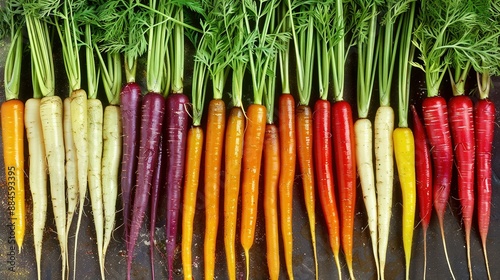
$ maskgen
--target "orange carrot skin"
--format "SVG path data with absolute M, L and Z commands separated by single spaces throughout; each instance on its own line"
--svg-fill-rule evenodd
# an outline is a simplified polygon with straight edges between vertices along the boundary
M 492 173 L 491 175 L 492 145 L 494 136 L 495 120 L 495 104 L 488 99 L 482 99 L 476 102 L 474 109 L 475 126 L 476 154 L 478 205 L 477 210 L 478 226 L 479 232 L 483 243 L 485 244 L 490 222 L 491 202 L 492 190 L 491 183 Z
M 265 222 L 267 253 L 267 261 L 270 279 L 275 280 L 279 278 L 280 269 L 279 248 L 278 217 L 278 213 L 277 209 L 278 205 L 278 184 L 280 173 L 280 160 L 279 147 L 278 130 L 275 124 L 266 124 L 263 160 L 264 168 L 263 172 L 264 180 L 264 200 Z
M 293 267 L 292 261 L 293 241 L 292 215 L 293 211 L 293 188 L 295 176 L 296 160 L 296 132 L 295 128 L 296 124 L 295 115 L 295 102 L 292 94 L 281 94 L 279 100 L 279 109 L 278 111 L 280 151 L 280 168 L 279 185 L 278 189 L 279 193 L 279 199 L 281 227 L 282 237 L 284 246 L 283 246 L 287 270 L 291 275 Z
M 311 107 L 307 106 L 299 105 L 296 111 L 296 120 L 297 150 L 297 154 L 302 180 L 307 211 L 314 212 L 314 208 L 309 207 L 314 207 L 315 203 L 314 188 L 313 159 L 312 155 L 313 131 L 312 126 L 313 124 Z M 310 221 L 311 224 L 314 221 Z
M 354 134 L 351 105 L 345 101 L 339 101 L 332 104 L 331 108 L 332 114 L 333 147 L 334 151 L 335 164 L 337 171 L 340 205 L 341 231 L 341 236 L 342 246 L 348 267 L 352 267 L 352 258 L 353 236 L 354 220 L 356 200 L 356 184 L 355 145 Z
M 331 139 L 332 135 L 331 122 L 331 107 L 329 102 L 325 100 L 319 100 L 315 103 L 314 116 L 314 158 L 316 174 L 320 200 L 328 231 L 330 244 L 332 251 L 336 257 L 338 257 L 340 246 L 339 221 L 334 186 L 333 162 L 332 157 L 333 156 Z
M 7 208 L 11 221 L 15 235 L 15 239 L 18 246 L 19 251 L 21 250 L 25 233 L 25 215 L 24 170 L 24 105 L 22 101 L 16 99 L 12 99 L 2 103 L 1 110 L 2 133 L 4 160 L 8 198 Z
M 236 254 L 235 249 L 236 227 L 238 207 L 238 201 L 240 186 L 241 167 L 243 152 L 243 148 L 245 125 L 244 115 L 242 109 L 238 107 L 231 108 L 227 124 L 225 140 L 225 171 L 224 194 L 224 240 L 229 279 L 232 280 L 236 279 Z
M 243 170 L 242 179 L 242 209 L 241 232 L 241 243 L 244 249 L 248 250 L 252 247 L 254 240 L 255 228 L 257 216 L 257 212 L 259 188 L 259 179 L 265 130 L 266 118 L 266 110 L 265 106 L 258 104 L 253 104 L 248 107 L 247 114 L 248 119 L 244 137 L 244 141 L 242 165 Z
M 220 188 L 220 178 L 222 159 L 224 135 L 225 123 L 225 104 L 223 100 L 214 100 L 210 101 L 208 109 L 207 130 L 207 136 L 205 146 L 204 181 L 205 197 L 206 223 L 204 245 L 204 257 L 205 279 L 214 279 L 215 258 L 216 250 L 217 231 L 219 224 L 219 210 Z
M 199 127 L 192 127 L 188 133 L 186 147 L 186 160 L 185 171 L 184 194 L 182 226 L 182 258 L 184 279 L 193 279 L 192 270 L 192 250 L 193 228 L 193 222 L 195 214 L 196 204 L 196 199 L 198 187 L 203 143 L 203 130 Z
M 474 134 L 473 111 L 473 105 L 471 100 L 468 96 L 462 95 L 460 96 L 455 96 L 450 99 L 448 104 L 453 144 L 455 155 L 458 178 L 458 191 L 459 199 L 462 207 L 462 217 L 467 236 L 472 226 L 472 221 L 474 209 L 474 175 L 475 145 Z

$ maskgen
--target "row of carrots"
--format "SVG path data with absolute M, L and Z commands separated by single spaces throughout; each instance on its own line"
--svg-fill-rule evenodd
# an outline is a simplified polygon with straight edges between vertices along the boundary
M 6 2 L 11 44 L 5 70 L 6 101 L 1 108 L 2 130 L 7 186 L 15 197 L 11 213 L 18 249 L 22 248 L 25 228 L 23 131 L 28 138 L 29 186 L 33 199 L 33 228 L 38 276 L 41 280 L 40 262 L 49 188 L 61 251 L 62 279 L 69 279 L 68 237 L 74 213 L 79 205 L 72 276 L 76 278 L 77 241 L 87 188 L 90 195 L 102 279 L 106 278 L 105 258 L 114 228 L 117 197 L 121 193 L 127 261 L 127 279 L 130 279 L 137 240 L 146 215 L 150 210 L 151 267 L 154 280 L 155 223 L 160 198 L 166 201 L 166 255 L 169 280 L 173 278 L 175 251 L 180 245 L 184 279 L 192 279 L 192 244 L 198 187 L 202 184 L 205 201 L 204 278 L 215 278 L 218 227 L 222 221 L 228 279 L 236 279 L 237 224 L 241 216 L 239 237 L 246 261 L 246 279 L 251 279 L 250 254 L 255 238 L 259 192 L 263 192 L 268 269 L 271 280 L 280 278 L 280 245 L 281 241 L 288 278 L 293 279 L 293 189 L 296 176 L 300 176 L 309 224 L 316 280 L 319 276 L 316 242 L 315 200 L 318 196 L 338 273 L 341 280 L 341 248 L 352 280 L 356 277 L 353 267 L 354 222 L 358 178 L 361 185 L 378 279 L 383 279 L 390 228 L 395 159 L 402 195 L 402 236 L 408 280 L 418 197 L 419 215 L 425 237 L 434 206 L 438 218 L 445 252 L 444 215 L 449 198 L 454 164 L 456 169 L 471 279 L 470 234 L 475 209 L 490 280 L 486 249 L 491 200 L 491 156 L 496 108 L 488 98 L 492 75 L 500 71 L 500 5 L 494 1 L 481 0 L 481 5 L 464 0 L 392 1 L 173 1 L 71 1 L 44 3 L 11 0 Z M 50 29 L 59 35 L 71 94 L 64 102 L 56 95 Z M 25 104 L 19 100 L 20 66 L 23 53 L 21 33 L 26 25 L 29 40 L 34 94 Z M 409 105 L 411 70 L 415 67 L 424 71 L 428 97 L 422 102 L 422 124 L 417 110 Z M 356 46 L 357 54 L 357 120 L 345 95 L 346 64 Z M 190 99 L 184 92 L 184 37 L 190 38 L 195 48 Z M 477 72 L 479 99 L 474 107 L 464 88 L 471 69 Z M 146 95 L 136 80 L 137 58 L 146 55 Z M 447 102 L 440 94 L 441 80 L 449 73 L 454 96 Z M 374 85 L 378 85 L 380 106 L 376 111 L 373 126 L 369 117 Z M 249 73 L 254 101 L 244 110 L 243 94 Z M 84 48 L 87 92 L 81 87 L 80 48 Z M 100 75 L 109 105 L 105 109 L 97 96 Z M 398 127 L 394 129 L 395 115 L 389 101 L 398 100 Z M 297 85 L 291 88 L 289 65 L 293 60 Z M 393 76 L 397 81 L 397 99 L 391 93 Z M 281 81 L 281 96 L 275 97 L 277 76 Z M 319 93 L 313 108 L 309 103 L 314 90 Z M 212 95 L 207 111 L 203 110 L 209 91 Z M 193 16 L 200 24 L 190 24 L 185 15 Z M 232 107 L 227 114 L 225 102 L 230 98 Z M 167 189 L 166 197 L 160 197 L 162 185 Z M 407 119 L 412 107 L 412 130 Z M 329 99 L 328 90 L 333 89 L 333 103 Z M 451 277 L 456 278 L 447 257 Z M 231 94 L 224 88 L 230 81 Z M 127 83 L 122 87 L 122 71 Z M 219 219 L 220 207 L 225 215 Z

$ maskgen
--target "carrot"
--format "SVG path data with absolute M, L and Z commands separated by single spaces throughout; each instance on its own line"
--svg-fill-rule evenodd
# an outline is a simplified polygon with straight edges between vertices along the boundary
M 253 244 L 256 224 L 260 169 L 265 130 L 266 110 L 265 106 L 257 104 L 251 104 L 246 111 L 247 121 L 247 125 L 245 131 L 243 147 L 242 170 L 243 168 L 241 186 L 242 192 L 241 243 L 245 253 L 247 268 L 247 280 L 249 273 L 249 250 Z
M 403 213 L 402 227 L 403 237 L 403 245 L 405 253 L 406 265 L 406 279 L 409 279 L 410 264 L 411 256 L 411 250 L 413 238 L 413 233 L 416 201 L 415 156 L 414 140 L 412 131 L 407 127 L 398 127 L 393 131 L 394 145 L 394 151 L 402 193 Z
M 11 220 L 11 224 L 9 225 L 14 232 L 16 242 L 20 253 L 22 248 L 25 230 L 25 217 L 26 213 L 25 209 L 24 178 L 24 103 L 17 99 L 11 99 L 1 104 L 1 119 L 5 174 L 7 183 L 8 203 L 8 210 Z
M 245 36 L 255 36 L 255 40 L 245 46 L 244 51 L 248 53 L 248 63 L 252 83 L 253 97 L 253 103 L 247 108 L 247 125 L 244 137 L 242 166 L 243 170 L 242 179 L 242 196 L 241 243 L 245 254 L 247 274 L 247 280 L 250 274 L 249 267 L 249 251 L 253 244 L 257 217 L 259 190 L 259 178 L 261 170 L 261 162 L 264 140 L 266 121 L 267 107 L 272 107 L 268 101 L 264 100 L 265 107 L 262 100 L 274 95 L 274 76 L 267 73 L 275 71 L 276 63 L 275 57 L 280 43 L 276 38 L 276 9 L 278 1 L 274 0 L 258 5 L 254 3 L 258 8 L 254 9 L 254 5 L 250 2 L 244 2 L 241 11 L 245 27 Z
M 419 214 L 423 230 L 424 246 L 424 279 L 426 278 L 427 264 L 427 232 L 429 227 L 432 211 L 432 171 L 429 146 L 424 126 L 413 104 L 411 107 L 413 118 L 413 127 L 415 150 L 415 159 L 416 181 L 417 194 L 419 205 Z
M 266 236 L 267 252 L 267 261 L 270 279 L 278 279 L 280 268 L 279 253 L 278 216 L 277 206 L 278 198 L 277 192 L 280 173 L 280 161 L 278 132 L 278 128 L 273 124 L 266 124 L 263 157 L 264 192 L 264 203 Z
M 458 193 L 460 202 L 462 206 L 462 217 L 465 229 L 466 248 L 467 252 L 470 278 L 472 278 L 472 267 L 470 257 L 470 236 L 472 225 L 472 220 L 474 209 L 474 191 L 475 143 L 474 134 L 473 111 L 473 105 L 471 100 L 468 96 L 460 95 L 456 95 L 449 100 L 449 109 L 451 132 L 455 156 L 456 165 L 458 176 Z
M 316 280 L 318 277 L 318 265 L 316 245 L 315 193 L 314 187 L 314 174 L 312 168 L 313 164 L 312 149 L 309 145 L 308 150 L 303 150 L 302 145 L 311 144 L 312 139 L 307 139 L 308 135 L 305 132 L 313 133 L 310 124 L 312 120 L 310 113 L 308 117 L 303 111 L 306 110 L 310 111 L 309 103 L 311 96 L 313 76 L 314 51 L 316 46 L 312 43 L 315 31 L 314 24 L 314 16 L 310 13 L 294 13 L 295 7 L 299 10 L 307 11 L 315 8 L 313 4 L 302 1 L 294 2 L 287 0 L 287 8 L 285 22 L 285 27 L 291 30 L 293 42 L 296 65 L 296 71 L 298 98 L 298 106 L 295 112 L 295 135 L 296 149 L 302 181 L 302 186 L 304 198 L 304 202 L 307 213 L 315 263 L 315 270 Z M 289 278 L 293 279 L 293 265 L 292 260 L 293 248 L 292 237 L 293 231 L 292 208 L 293 180 L 285 191 L 289 194 L 285 201 L 286 203 L 280 208 L 284 209 L 288 208 L 287 215 L 282 217 L 282 232 L 284 243 L 285 259 L 287 263 L 287 267 Z M 306 122 L 298 121 L 301 115 L 309 118 L 309 127 L 306 126 Z M 288 72 L 288 60 L 283 58 L 281 64 L 286 66 L 282 69 Z M 287 75 L 283 75 L 286 86 L 288 80 Z M 289 93 L 289 86 L 283 88 Z M 288 151 L 284 156 L 291 152 Z M 288 133 L 292 133 L 291 129 Z M 283 223 L 287 223 L 284 227 Z
M 49 174 L 51 199 L 59 243 L 61 249 L 62 269 L 63 278 L 67 277 L 66 266 L 67 247 L 66 230 L 66 218 L 65 185 L 64 158 L 65 153 L 64 148 L 62 117 L 63 114 L 62 109 L 63 108 L 62 101 L 59 96 L 46 96 L 41 100 L 40 107 L 40 114 L 43 134 Z
M 176 245 L 178 216 L 179 215 L 181 194 L 181 186 L 183 178 L 186 140 L 188 115 L 186 109 L 189 99 L 183 94 L 170 94 L 167 98 L 165 110 L 166 114 L 165 118 L 166 120 L 164 131 L 164 137 L 163 141 L 167 141 L 167 146 L 165 152 L 168 159 L 166 180 L 167 184 L 167 221 L 166 225 L 167 233 L 167 253 L 169 273 L 169 277 L 173 277 L 173 263 L 174 253 Z
M 29 160 L 29 183 L 33 204 L 33 235 L 37 268 L 37 273 L 38 279 L 41 279 L 41 264 L 42 250 L 43 234 L 45 226 L 47 211 L 47 173 L 46 175 L 47 166 L 45 150 L 43 139 L 40 112 L 40 98 L 31 98 L 26 101 L 24 118 L 27 138 L 28 142 Z
M 29 151 L 34 160 L 47 160 L 47 170 L 44 170 L 43 162 L 36 173 L 40 176 L 30 178 L 30 182 L 40 177 L 39 184 L 29 184 L 32 189 L 32 195 L 37 194 L 41 196 L 45 194 L 46 171 L 48 170 L 50 183 L 51 199 L 61 253 L 62 268 L 61 273 L 63 279 L 67 277 L 67 252 L 66 217 L 64 189 L 65 174 L 64 169 L 64 146 L 62 116 L 62 100 L 54 95 L 54 87 L 55 83 L 51 44 L 48 29 L 48 23 L 34 16 L 46 8 L 38 5 L 23 5 L 29 40 L 32 47 L 31 57 L 32 65 L 32 75 L 34 94 L 35 98 L 44 96 L 40 101 L 34 100 L 33 108 L 37 108 L 31 113 L 26 114 L 29 127 L 33 124 L 32 129 L 27 130 L 28 136 L 31 141 L 30 145 L 37 147 L 44 146 L 37 152 Z M 34 221 L 34 227 L 35 251 L 41 251 L 43 230 L 46 210 L 47 197 L 35 197 L 34 210 L 40 210 L 39 214 L 44 216 L 38 221 Z M 40 276 L 40 269 L 37 270 Z M 39 119 L 39 127 L 37 125 Z
M 354 279 L 352 267 L 352 255 L 354 220 L 355 211 L 356 191 L 355 145 L 353 124 L 351 107 L 349 103 L 345 101 L 337 101 L 332 104 L 332 130 L 336 132 L 333 135 L 333 148 L 335 163 L 337 170 L 336 175 L 339 188 L 341 236 L 342 246 L 345 256 L 351 279 Z
M 141 102 L 141 89 L 137 83 L 127 83 L 122 90 L 120 94 L 120 106 L 122 121 L 123 140 L 122 153 L 123 155 L 121 165 L 120 177 L 121 197 L 123 209 L 124 232 L 125 240 L 128 240 L 130 225 L 130 218 L 132 202 L 132 195 L 136 177 L 138 145 L 139 141 L 140 114 Z
M 488 279 L 491 279 L 486 246 L 487 236 L 490 222 L 491 202 L 492 191 L 491 184 L 491 168 L 492 146 L 494 134 L 495 122 L 495 105 L 487 98 L 484 97 L 476 102 L 474 109 L 475 137 L 476 157 L 476 175 L 478 196 L 477 197 L 477 210 L 478 228 L 481 239 L 487 270 Z
M 359 25 L 355 30 L 353 36 L 356 40 L 356 44 L 358 51 L 357 80 L 357 98 L 358 118 L 354 124 L 354 129 L 356 153 L 356 167 L 358 171 L 363 195 L 363 199 L 366 211 L 372 246 L 372 250 L 378 279 L 380 278 L 380 272 L 378 242 L 379 238 L 377 224 L 378 220 L 377 215 L 377 197 L 375 185 L 375 176 L 373 154 L 374 141 L 373 140 L 373 132 L 371 120 L 368 117 L 373 91 L 377 64 L 376 41 L 376 35 L 378 27 L 377 18 L 380 9 L 378 1 L 364 1 L 355 3 L 354 10 L 363 16 L 357 20 Z M 380 104 L 387 105 L 383 99 Z M 385 92 L 381 91 L 381 100 Z M 384 138 L 383 142 L 391 143 Z
M 25 105 L 19 98 L 19 89 L 21 81 L 21 68 L 23 47 L 22 34 L 22 27 L 20 19 L 21 10 L 14 8 L 17 4 L 13 1 L 6 1 L 2 7 L 3 16 L 1 23 L 6 24 L 3 31 L 10 36 L 10 44 L 5 62 L 4 73 L 5 100 L 0 107 L 1 117 L 3 156 L 5 172 L 5 178 L 7 186 L 8 212 L 11 220 L 9 225 L 10 231 L 14 231 L 14 238 L 20 254 L 22 248 L 26 229 L 25 187 L 24 172 L 24 117 Z M 9 28 L 10 34 L 5 29 Z
M 398 115 L 399 123 L 393 134 L 394 151 L 401 190 L 403 208 L 402 219 L 402 237 L 406 263 L 406 279 L 410 279 L 410 270 L 414 224 L 416 204 L 416 179 L 415 156 L 415 143 L 412 131 L 408 126 L 408 113 L 410 96 L 411 72 L 412 68 L 410 64 L 413 60 L 414 48 L 411 41 L 412 37 L 415 9 L 415 2 L 409 4 L 409 9 L 400 18 L 398 24 L 398 30 L 402 30 L 402 39 L 400 43 L 399 55 L 398 80 L 398 104 L 399 102 Z
M 183 215 L 182 222 L 182 261 L 183 265 L 184 279 L 192 279 L 192 256 L 191 248 L 193 232 L 193 221 L 195 213 L 196 203 L 196 198 L 198 186 L 201 161 L 201 157 L 203 145 L 203 130 L 198 125 L 190 129 L 187 136 L 186 151 L 185 177 L 184 188 L 184 201 L 182 211 Z
M 318 191 L 323 213 L 328 231 L 330 245 L 334 256 L 338 271 L 339 279 L 341 279 L 341 272 L 339 259 L 340 243 L 340 229 L 337 204 L 336 199 L 334 185 L 333 158 L 331 116 L 331 107 L 330 102 L 321 99 L 316 102 L 314 110 L 313 125 L 314 129 L 313 133 L 314 137 L 313 140 L 315 169 L 318 187 Z M 309 110 L 309 115 L 312 115 Z
M 279 101 L 278 117 L 280 157 L 280 168 L 279 185 L 278 189 L 279 193 L 279 203 L 280 211 L 281 229 L 285 255 L 286 256 L 287 270 L 292 272 L 292 262 L 291 258 L 293 249 L 293 231 L 292 227 L 293 223 L 292 217 L 293 211 L 293 191 L 295 175 L 296 161 L 297 154 L 296 151 L 296 137 L 295 102 L 292 94 L 281 94 Z
M 453 155 L 451 143 L 451 138 L 448 123 L 448 114 L 446 102 L 444 98 L 439 96 L 425 98 L 422 105 L 424 123 L 429 142 L 431 149 L 431 153 L 433 169 L 433 202 L 441 229 L 441 234 L 445 253 L 449 268 L 453 278 L 455 278 L 450 265 L 447 252 L 444 231 L 444 215 L 449 196 L 453 162 Z
M 71 118 L 71 97 L 66 97 L 63 102 L 63 127 L 65 147 L 66 155 L 65 153 L 66 162 L 65 166 L 66 178 L 67 189 L 66 189 L 67 211 L 66 227 L 67 235 L 69 235 L 69 229 L 70 229 L 75 211 L 78 204 L 78 182 L 77 173 L 76 150 L 74 143 L 72 131 Z
M 217 232 L 219 224 L 220 181 L 223 147 L 223 139 L 225 127 L 225 104 L 223 100 L 219 99 L 214 99 L 209 102 L 207 121 L 207 136 L 205 146 L 204 178 L 205 194 L 205 213 L 206 217 L 205 238 L 205 276 L 211 279 L 214 273 L 216 248 Z
M 165 109 L 165 100 L 162 95 L 158 93 L 150 92 L 143 97 L 142 104 L 141 128 L 140 135 L 140 142 L 137 172 L 136 187 L 133 206 L 130 233 L 129 240 L 127 240 L 127 279 L 130 279 L 130 273 L 135 246 L 144 217 L 147 206 L 148 199 L 154 167 L 157 163 L 157 159 L 158 145 L 163 124 L 163 116 Z
M 229 279 L 236 279 L 236 262 L 235 258 L 236 254 L 235 247 L 236 227 L 238 207 L 238 201 L 240 188 L 241 164 L 243 153 L 243 146 L 245 126 L 245 121 L 243 112 L 240 107 L 233 107 L 230 111 L 229 118 L 228 118 L 224 145 L 225 149 L 225 157 L 224 204 L 224 240 Z
M 201 124 L 205 95 L 206 83 L 208 79 L 207 70 L 207 66 L 199 61 L 195 61 L 193 73 L 192 100 L 192 113 L 193 125 L 190 129 L 187 136 L 185 174 L 182 219 L 182 262 L 185 279 L 192 279 L 192 256 L 193 222 L 196 206 L 196 199 L 200 175 L 200 168 L 202 159 L 203 141 L 204 135 Z M 216 102 L 211 103 L 209 107 L 209 121 L 207 125 L 207 133 L 213 132 L 214 126 L 221 127 L 211 118 L 218 117 L 224 119 L 224 106 L 222 106 L 222 114 L 219 114 L 219 109 Z M 214 145 L 213 137 L 208 137 L 205 146 L 206 149 L 212 149 L 208 146 Z M 205 263 L 208 271 L 213 270 L 213 265 L 211 270 L 209 260 L 212 254 L 208 254 Z M 205 42 L 203 39 L 198 46 L 198 52 L 204 51 Z M 209 170 L 210 161 L 205 155 L 205 164 Z M 217 161 L 217 155 L 209 154 L 211 160 Z M 218 192 L 215 201 L 218 205 Z M 216 217 L 216 226 L 218 226 L 218 217 Z M 220 174 L 220 170 L 215 169 L 217 173 Z M 205 174 L 210 171 L 205 170 Z M 219 181 L 214 183 L 218 185 Z M 207 225 L 209 221 L 207 217 Z M 209 144 L 208 140 L 212 141 Z

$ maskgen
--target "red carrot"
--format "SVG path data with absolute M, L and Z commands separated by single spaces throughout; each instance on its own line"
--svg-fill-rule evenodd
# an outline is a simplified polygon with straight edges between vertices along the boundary
M 154 169 L 157 163 L 158 155 L 158 149 L 163 122 L 163 118 L 165 107 L 165 98 L 159 93 L 150 92 L 143 97 L 142 113 L 141 118 L 140 143 L 138 157 L 136 188 L 134 199 L 129 239 L 127 241 L 127 279 L 130 279 L 130 274 L 133 257 L 134 248 L 142 225 L 149 199 L 149 196 Z
M 355 145 L 353 124 L 351 106 L 347 101 L 337 101 L 331 105 L 332 117 L 333 143 L 337 179 L 338 183 L 340 204 L 341 232 L 341 239 L 348 267 L 352 278 L 354 278 L 352 274 L 352 256 L 353 238 L 354 220 L 356 200 L 356 178 L 355 155 Z
M 425 280 L 427 258 L 426 253 L 427 243 L 426 239 L 427 232 L 430 222 L 432 211 L 432 171 L 429 147 L 424 127 L 418 114 L 414 106 L 412 104 L 411 108 L 413 116 L 413 130 L 415 146 L 415 157 L 416 179 L 417 195 L 419 203 L 419 213 L 422 225 L 424 241 L 424 278 Z
M 448 257 L 444 232 L 444 216 L 449 197 L 451 180 L 453 163 L 453 152 L 451 143 L 451 139 L 448 122 L 448 114 L 446 102 L 444 98 L 439 96 L 432 96 L 424 99 L 422 106 L 424 123 L 428 139 L 430 144 L 433 167 L 433 201 L 440 226 L 442 239 L 446 257 L 450 272 L 454 277 Z
M 332 148 L 331 107 L 330 102 L 320 99 L 315 103 L 314 116 L 313 120 L 314 122 L 314 139 L 314 157 L 316 176 L 320 200 L 328 231 L 330 244 L 339 272 L 339 279 L 341 275 L 340 270 L 339 258 L 340 242 L 338 208 L 337 208 L 334 185 L 333 161 L 332 158 L 333 153 Z
M 462 208 L 462 217 L 465 229 L 466 247 L 468 259 L 469 273 L 472 278 L 472 268 L 470 260 L 470 236 L 474 207 L 474 173 L 475 145 L 474 134 L 473 111 L 473 105 L 471 100 L 468 96 L 462 95 L 453 96 L 449 101 L 449 109 L 451 132 L 455 154 L 457 172 L 458 176 L 458 192 L 459 198 Z
M 494 136 L 495 120 L 495 114 L 496 112 L 494 103 L 487 98 L 482 98 L 475 104 L 474 111 L 476 157 L 477 189 L 478 193 L 477 198 L 477 210 L 478 226 L 487 268 L 488 276 L 490 276 L 486 246 L 487 236 L 490 222 L 491 202 L 492 191 L 491 184 L 491 173 L 492 145 Z

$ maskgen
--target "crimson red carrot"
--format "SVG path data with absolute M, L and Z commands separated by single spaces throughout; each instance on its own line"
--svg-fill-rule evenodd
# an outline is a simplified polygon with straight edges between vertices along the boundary
M 352 274 L 352 256 L 354 220 L 356 200 L 356 179 L 355 156 L 354 137 L 352 113 L 350 104 L 346 101 L 338 101 L 332 104 L 332 130 L 336 133 L 333 133 L 333 146 L 337 178 L 339 191 L 341 227 L 341 236 L 342 246 L 349 269 L 351 274 L 351 278 L 354 278 Z
M 426 251 L 427 245 L 427 232 L 430 222 L 432 211 L 432 169 L 430 156 L 430 152 L 424 126 L 423 125 L 415 107 L 412 104 L 411 109 L 413 117 L 413 130 L 415 146 L 415 157 L 416 179 L 417 194 L 419 206 L 419 214 L 423 230 L 424 246 L 424 278 L 425 280 L 427 257 Z
M 473 105 L 471 100 L 468 96 L 462 95 L 453 96 L 449 101 L 449 109 L 451 132 L 455 155 L 458 178 L 458 194 L 461 205 L 462 213 L 462 219 L 464 224 L 465 230 L 466 247 L 468 259 L 469 273 L 472 279 L 472 269 L 470 257 L 470 237 L 474 207 L 474 173 L 475 145 L 474 134 L 473 111 Z
M 492 145 L 494 137 L 495 121 L 496 108 L 494 103 L 488 98 L 490 89 L 491 79 L 489 73 L 478 74 L 478 86 L 480 95 L 480 99 L 476 103 L 474 107 L 475 138 L 476 156 L 476 169 L 477 191 L 477 216 L 478 228 L 481 239 L 488 277 L 491 280 L 486 244 L 490 221 L 492 190 L 491 180 L 492 158 Z
M 333 158 L 331 116 L 331 107 L 330 102 L 320 99 L 315 103 L 313 123 L 314 131 L 313 136 L 314 146 L 314 158 L 316 175 L 319 195 L 323 213 L 328 231 L 330 244 L 339 273 L 339 279 L 341 275 L 339 260 L 340 242 L 340 227 L 334 185 Z

